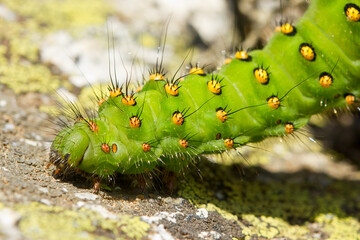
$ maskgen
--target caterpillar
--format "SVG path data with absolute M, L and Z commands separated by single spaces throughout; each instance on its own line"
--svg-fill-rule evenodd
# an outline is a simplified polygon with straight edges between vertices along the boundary
M 74 111 L 78 113 L 74 124 L 61 130 L 55 138 L 51 147 L 50 162 L 57 167 L 56 173 L 65 172 L 69 169 L 77 169 L 102 179 L 106 179 L 117 173 L 127 175 L 148 173 L 159 167 L 165 167 L 168 171 L 177 173 L 195 160 L 197 156 L 207 153 L 219 153 L 273 136 L 291 135 L 307 123 L 311 115 L 322 112 L 326 109 L 356 104 L 360 94 L 360 7 L 360 0 L 342 0 L 336 1 L 312 0 L 307 11 L 295 26 L 283 21 L 274 35 L 263 49 L 248 52 L 244 50 L 237 51 L 233 57 L 227 60 L 219 70 L 209 73 L 199 66 L 193 66 L 186 75 L 168 77 L 160 64 L 150 73 L 140 91 L 131 93 L 127 82 L 124 86 L 112 79 L 105 97 L 99 97 L 97 116 L 89 118 L 82 115 L 76 106 L 72 105 Z

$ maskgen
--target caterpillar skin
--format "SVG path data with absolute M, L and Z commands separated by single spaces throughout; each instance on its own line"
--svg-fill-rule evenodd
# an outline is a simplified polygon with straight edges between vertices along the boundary
M 112 87 L 108 97 L 99 101 L 98 117 L 91 119 L 79 118 L 72 126 L 68 126 L 59 133 L 52 144 L 50 160 L 60 169 L 71 168 L 79 169 L 102 178 L 106 178 L 116 173 L 127 174 L 139 174 L 148 172 L 159 166 L 163 166 L 170 171 L 178 172 L 200 154 L 221 152 L 264 139 L 269 136 L 279 136 L 292 133 L 307 123 L 310 116 L 329 108 L 340 107 L 355 103 L 360 95 L 360 31 L 359 12 L 360 0 L 312 0 L 307 12 L 294 27 L 289 24 L 282 25 L 279 32 L 275 33 L 264 49 L 248 52 L 239 52 L 218 71 L 210 74 L 203 74 L 202 69 L 195 69 L 182 79 L 166 80 L 160 71 L 151 75 L 141 91 L 133 95 L 129 94 L 123 89 Z

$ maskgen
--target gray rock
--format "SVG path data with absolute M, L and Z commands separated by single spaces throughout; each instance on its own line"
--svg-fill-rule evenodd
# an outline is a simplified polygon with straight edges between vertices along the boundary
M 18 213 L 8 208 L 3 208 L 5 209 L 0 209 L 0 236 L 4 237 L 4 239 L 10 240 L 14 240 L 23 239 L 20 231 L 17 227 L 17 224 L 21 217 L 22 216 Z

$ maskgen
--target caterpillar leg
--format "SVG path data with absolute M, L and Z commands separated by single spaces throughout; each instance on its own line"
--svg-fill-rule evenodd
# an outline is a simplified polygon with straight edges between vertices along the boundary
M 141 190 L 141 192 L 144 192 L 146 185 L 147 185 L 145 177 L 143 174 L 138 174 L 137 176 L 136 174 L 137 184 L 138 186 Z
M 94 176 L 93 183 L 94 181 L 93 185 L 94 193 L 98 193 L 100 189 L 101 184 L 101 180 L 97 175 L 95 178 Z
M 171 171 L 167 173 L 164 178 L 164 182 L 166 187 L 166 191 L 171 194 L 172 192 L 173 194 L 173 192 L 176 187 L 176 176 L 175 172 Z

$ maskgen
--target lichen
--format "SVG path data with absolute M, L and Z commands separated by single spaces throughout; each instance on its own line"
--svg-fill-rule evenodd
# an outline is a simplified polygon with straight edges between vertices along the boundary
M 248 239 L 255 236 L 267 239 L 271 239 L 277 237 L 289 237 L 297 239 L 302 238 L 306 238 L 307 234 L 309 234 L 309 229 L 305 226 L 291 225 L 282 219 L 281 218 L 265 217 L 266 216 L 257 217 L 251 214 L 244 214 L 241 218 L 251 224 L 251 225 L 246 226 L 243 224 L 240 225 L 243 227 L 243 234 L 247 235 Z
M 1 2 L 17 14 L 25 19 L 25 21 L 32 25 L 33 29 L 32 30 L 42 31 L 47 33 L 62 29 L 73 30 L 75 31 L 81 28 L 91 25 L 100 25 L 104 23 L 107 16 L 111 13 L 112 9 L 106 1 L 96 0 L 87 0 L 86 3 L 81 0 L 48 0 L 44 1 L 22 0 L 3 0 Z
M 13 89 L 15 93 L 30 92 L 41 92 L 45 93 L 52 92 L 60 85 L 59 81 L 59 77 L 52 75 L 49 69 L 40 64 L 25 65 L 19 64 L 10 64 L 6 65 L 0 65 L 0 74 L 3 75 L 0 79 L 0 82 L 5 84 L 9 87 Z
M 70 210 L 54 206 L 48 206 L 36 203 L 25 205 L 21 205 L 14 207 L 15 211 L 19 212 L 22 216 L 18 226 L 23 235 L 31 239 L 102 239 L 140 239 L 145 236 L 150 227 L 147 223 L 141 221 L 139 217 L 135 217 L 126 215 L 119 215 L 117 219 L 106 219 L 102 217 L 97 213 L 87 209 L 82 208 L 79 210 Z
M 30 92 L 39 92 L 48 93 L 52 92 L 59 87 L 61 78 L 53 74 L 47 65 L 41 63 L 40 59 L 38 46 L 33 39 L 31 39 L 32 34 L 23 30 L 20 23 L 11 22 L 7 22 L 3 20 L 0 20 L 0 31 L 7 34 L 1 36 L 1 41 L 6 43 L 0 47 L 0 82 L 13 89 L 15 93 Z
M 202 177 L 200 181 L 196 175 L 187 175 L 186 180 L 181 183 L 179 194 L 187 199 L 197 207 L 219 212 L 224 218 L 237 220 L 249 240 L 257 237 L 267 239 L 277 238 L 306 239 L 311 239 L 310 223 L 322 223 L 324 234 L 329 233 L 332 239 L 360 239 L 359 219 L 360 215 L 358 200 L 360 192 L 357 181 L 339 180 L 331 178 L 322 174 L 311 174 L 306 172 L 291 174 L 275 174 L 267 172 L 261 168 L 249 167 L 245 170 L 246 177 L 241 177 L 235 166 L 227 166 L 205 163 L 200 165 Z M 332 222 L 320 221 L 324 213 L 329 213 L 334 216 Z
M 17 94 L 25 92 L 32 92 L 53 93 L 58 87 L 67 85 L 62 82 L 65 78 L 53 72 L 47 63 L 43 63 L 40 54 L 39 45 L 41 41 L 46 35 L 62 29 L 65 29 L 75 36 L 82 33 L 83 29 L 88 26 L 104 25 L 107 16 L 111 13 L 112 9 L 106 2 L 98 0 L 89 0 L 85 2 L 80 0 L 55 0 L 43 1 L 21 0 L 1 0 L 2 3 L 17 15 L 16 21 L 8 21 L 0 18 L 0 30 L 3 34 L 0 37 L 2 44 L 0 47 L 0 82 L 13 89 Z
M 360 222 L 356 219 L 352 217 L 349 217 L 341 218 L 332 214 L 328 213 L 329 214 L 321 214 L 316 217 L 315 221 L 322 224 L 325 231 L 329 236 L 328 239 L 331 240 L 335 240 L 339 239 L 346 240 L 359 240 L 360 238 Z

